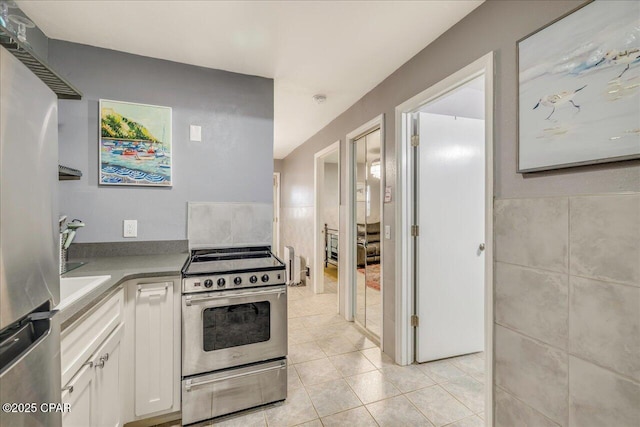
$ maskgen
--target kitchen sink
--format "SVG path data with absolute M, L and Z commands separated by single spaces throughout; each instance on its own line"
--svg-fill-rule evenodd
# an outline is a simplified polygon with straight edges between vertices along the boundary
M 61 311 L 80 298 L 102 284 L 112 277 L 109 275 L 102 275 L 100 276 L 68 277 L 60 279 L 60 302 L 56 309 Z

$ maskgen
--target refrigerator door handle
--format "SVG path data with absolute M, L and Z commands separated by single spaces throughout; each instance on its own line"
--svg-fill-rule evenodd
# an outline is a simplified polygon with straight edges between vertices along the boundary
M 5 331 L 1 345 L 6 344 L 0 353 L 0 402 L 16 402 L 59 403 L 61 398 L 60 370 L 60 327 L 55 313 L 45 312 L 54 317 L 33 321 L 25 320 L 9 331 Z M 47 411 L 24 413 L 0 412 L 0 426 L 36 426 L 61 427 L 61 414 Z
M 34 326 L 34 321 L 30 320 L 31 315 L 27 316 L 27 321 L 23 320 L 13 333 L 0 342 L 0 348 L 3 348 L 0 359 L 0 377 L 17 363 L 32 352 L 51 331 L 51 318 L 55 313 L 48 317 L 35 320 L 35 322 L 47 322 L 38 327 Z M 41 312 L 45 314 L 51 312 Z
M 36 312 L 32 313 L 28 315 L 28 319 L 31 321 L 45 320 L 49 320 L 59 312 L 59 310 L 50 310 L 52 311 Z

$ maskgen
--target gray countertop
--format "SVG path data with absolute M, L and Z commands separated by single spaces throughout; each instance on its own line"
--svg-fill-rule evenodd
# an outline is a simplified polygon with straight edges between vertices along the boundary
M 62 276 L 63 277 L 75 277 L 105 275 L 110 275 L 111 278 L 67 307 L 59 314 L 62 331 L 109 294 L 110 291 L 125 281 L 132 279 L 150 277 L 177 276 L 181 275 L 181 269 L 188 257 L 188 253 L 176 253 L 172 254 L 149 255 L 118 257 L 101 257 L 78 259 L 71 260 L 75 262 L 86 262 L 86 264 Z

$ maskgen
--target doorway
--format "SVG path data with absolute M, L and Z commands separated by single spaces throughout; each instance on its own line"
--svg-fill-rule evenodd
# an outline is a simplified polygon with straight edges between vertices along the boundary
M 459 356 L 481 370 L 486 383 L 471 384 L 483 398 L 487 425 L 492 425 L 493 349 L 493 53 L 489 53 L 396 108 L 397 154 L 400 169 L 398 173 L 398 235 L 396 251 L 397 274 L 396 281 L 400 283 L 396 316 L 398 343 L 396 361 L 401 364 L 439 360 Z
M 315 226 L 314 241 L 314 293 L 320 293 L 337 294 L 337 312 L 340 312 L 339 279 L 339 254 L 340 246 L 339 242 L 340 220 L 340 141 L 337 141 L 314 155 L 315 178 L 314 193 L 315 198 L 314 221 Z
M 413 202 L 415 207 L 414 222 L 418 227 L 413 256 L 414 260 L 415 312 L 418 318 L 416 330 L 416 361 L 420 363 L 469 354 L 484 352 L 484 293 L 485 205 L 484 76 L 481 75 L 425 105 L 412 115 L 412 128 L 416 130 L 420 141 L 413 146 L 414 180 Z
M 382 246 L 381 231 L 382 202 L 381 191 L 381 129 L 377 128 L 353 141 L 355 153 L 354 157 L 355 183 L 354 191 L 355 197 L 356 251 L 356 282 L 354 321 L 379 340 L 382 327 L 381 282 Z

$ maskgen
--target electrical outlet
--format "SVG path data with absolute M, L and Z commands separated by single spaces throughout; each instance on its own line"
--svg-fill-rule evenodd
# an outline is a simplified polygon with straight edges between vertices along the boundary
M 384 228 L 384 233 L 385 239 L 391 239 L 391 232 L 390 225 L 385 225 Z
M 137 220 L 124 220 L 123 231 L 123 237 L 128 238 L 133 238 L 137 237 Z

